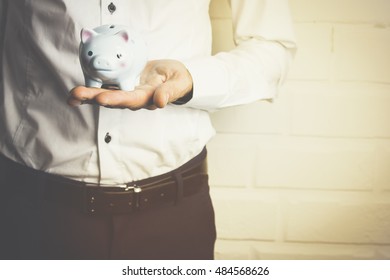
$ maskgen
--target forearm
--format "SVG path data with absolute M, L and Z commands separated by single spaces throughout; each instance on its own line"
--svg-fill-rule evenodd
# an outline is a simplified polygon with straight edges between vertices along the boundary
M 278 86 L 287 74 L 288 68 L 295 49 L 295 42 L 290 13 L 287 0 L 230 0 L 231 4 L 233 31 L 233 36 L 236 46 L 232 51 L 219 53 L 214 56 L 191 60 L 184 62 L 193 77 L 193 98 L 185 105 L 188 106 L 209 110 L 252 102 L 261 99 L 271 99 L 275 97 Z
M 289 49 L 276 42 L 252 39 L 241 44 L 232 51 L 219 53 L 213 56 L 203 58 L 185 62 L 185 64 L 192 76 L 193 82 L 193 97 L 185 106 L 208 110 L 212 110 L 229 106 L 239 105 L 248 103 L 262 99 L 271 99 L 275 97 L 278 87 L 286 75 L 293 53 L 293 49 Z

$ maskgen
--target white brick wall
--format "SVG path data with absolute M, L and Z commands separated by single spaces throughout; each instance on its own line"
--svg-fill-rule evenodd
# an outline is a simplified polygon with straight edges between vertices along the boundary
M 258 102 L 249 105 L 225 109 L 213 114 L 212 118 L 218 133 L 208 146 L 212 193 L 216 212 L 218 237 L 215 255 L 217 259 L 390 259 L 390 0 L 290 0 L 299 48 L 288 79 L 282 89 L 279 97 L 274 103 Z M 212 0 L 210 8 L 214 33 L 213 52 L 228 50 L 233 47 L 230 8 L 227 0 Z

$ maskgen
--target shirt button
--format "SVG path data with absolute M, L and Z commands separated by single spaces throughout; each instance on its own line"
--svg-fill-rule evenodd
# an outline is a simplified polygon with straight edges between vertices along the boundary
M 104 140 L 106 143 L 110 143 L 112 139 L 112 138 L 109 133 L 106 133 Z
M 108 6 L 108 10 L 112 15 L 116 10 L 116 6 L 111 2 Z

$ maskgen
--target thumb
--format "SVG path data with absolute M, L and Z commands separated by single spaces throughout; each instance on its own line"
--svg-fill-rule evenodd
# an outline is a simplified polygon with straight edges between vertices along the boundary
M 168 103 L 174 101 L 175 99 L 175 95 L 179 94 L 178 93 L 174 82 L 170 80 L 168 80 L 157 87 L 154 94 L 153 101 L 156 107 L 161 108 L 165 107 Z

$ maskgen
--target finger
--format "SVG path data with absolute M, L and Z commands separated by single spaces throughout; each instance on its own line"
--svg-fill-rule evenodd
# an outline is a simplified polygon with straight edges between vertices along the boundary
M 166 106 L 167 104 L 176 100 L 182 97 L 189 91 L 185 84 L 181 79 L 173 78 L 158 86 L 160 87 L 156 88 L 154 96 L 154 103 L 158 108 L 162 108 Z
M 155 110 L 159 108 L 157 107 L 153 104 L 154 105 L 152 105 L 145 107 L 145 109 L 150 110 Z
M 152 97 L 154 92 L 154 88 L 144 85 L 146 86 L 138 86 L 135 90 L 127 92 L 127 91 L 116 90 L 112 91 L 107 91 L 103 92 L 95 97 L 95 100 L 97 104 L 107 107 L 116 108 L 127 108 L 132 110 L 136 110 L 138 109 L 147 107 L 151 105 L 153 100 Z
M 87 103 L 94 103 L 94 101 L 95 97 L 102 93 L 102 92 L 109 91 L 109 90 L 101 88 L 93 88 L 81 86 L 77 86 L 70 91 L 70 94 L 68 98 L 68 104 L 72 106 L 76 106 Z
M 173 94 L 172 88 L 170 84 L 172 84 L 169 82 L 167 82 L 163 84 L 156 88 L 153 98 L 153 102 L 157 108 L 164 108 L 169 102 L 171 98 L 170 98 Z
M 157 67 L 159 62 L 155 61 L 149 61 L 142 72 L 140 76 L 140 84 L 147 84 L 156 86 L 166 81 L 167 76 L 165 72 L 160 69 L 162 67 Z

